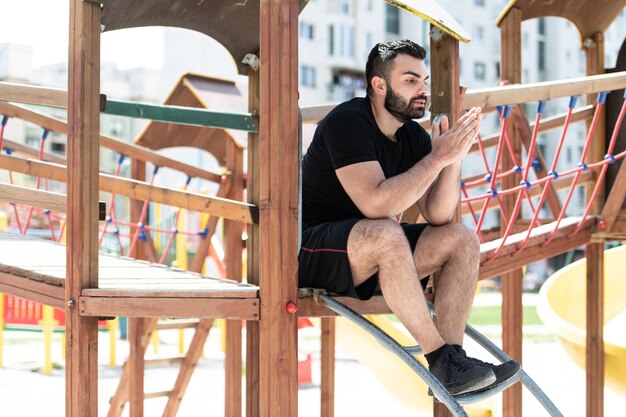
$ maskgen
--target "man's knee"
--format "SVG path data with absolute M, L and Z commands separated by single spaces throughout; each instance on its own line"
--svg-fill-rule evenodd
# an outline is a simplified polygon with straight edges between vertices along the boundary
M 366 245 L 371 247 L 380 258 L 384 258 L 392 254 L 396 254 L 409 248 L 408 242 L 401 226 L 396 221 L 385 219 L 379 220 L 362 220 L 355 226 L 354 230 L 358 235 L 358 239 L 354 239 L 357 245 Z M 410 256 L 410 248 L 408 253 Z
M 478 258 L 480 251 L 480 241 L 475 231 L 464 225 L 459 223 L 451 223 L 443 226 L 439 226 L 442 230 L 442 242 L 446 242 L 446 245 L 452 254 L 457 254 L 465 256 L 470 256 Z

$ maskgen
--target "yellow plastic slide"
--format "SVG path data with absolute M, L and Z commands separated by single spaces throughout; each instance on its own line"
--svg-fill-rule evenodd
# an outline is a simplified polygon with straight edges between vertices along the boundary
M 586 316 L 586 260 L 582 259 L 558 271 L 550 277 L 542 287 L 537 308 L 538 313 L 543 322 L 553 330 L 559 341 L 573 360 L 584 369 L 585 364 Z M 605 251 L 605 266 L 604 343 L 606 367 L 604 384 L 626 397 L 626 245 Z
M 383 347 L 371 336 L 347 319 L 339 317 L 336 321 L 336 334 L 337 344 L 352 355 L 362 364 L 368 367 L 374 375 L 397 401 L 409 408 L 423 412 L 432 412 L 433 398 L 427 395 L 428 387 L 403 361 Z M 368 316 L 367 318 L 404 346 L 411 346 L 415 344 L 413 339 L 400 330 L 388 319 L 382 316 Z M 498 408 L 494 402 L 490 400 L 464 407 L 472 417 L 494 417 L 494 411 Z M 424 364 L 426 360 L 420 355 L 419 360 Z

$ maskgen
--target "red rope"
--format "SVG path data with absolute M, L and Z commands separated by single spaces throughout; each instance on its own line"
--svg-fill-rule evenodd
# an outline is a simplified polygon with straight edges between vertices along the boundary
M 536 146 L 540 120 L 543 106 L 543 102 L 539 102 L 537 111 L 536 122 L 532 133 L 531 142 L 529 146 L 526 166 L 523 172 L 523 178 L 520 184 L 527 190 L 531 186 L 527 181 Z M 520 190 L 518 193 L 513 211 L 510 217 L 504 234 L 502 237 L 499 245 L 494 252 L 484 263 L 488 262 L 497 257 L 502 250 L 507 240 L 511 233 L 521 206 L 522 198 L 525 190 Z
M 577 234 L 581 229 L 586 218 L 589 214 L 602 184 L 609 165 L 616 159 L 612 154 L 618 135 L 619 130 L 622 124 L 626 110 L 626 99 L 622 105 L 618 118 L 615 125 L 605 158 L 603 162 L 607 162 L 603 166 L 595 185 L 594 189 L 580 221 L 572 235 Z
M 496 184 L 497 172 L 501 157 L 502 153 L 503 136 L 506 131 L 508 124 L 509 109 L 508 106 L 505 106 L 502 119 L 500 137 L 496 154 L 496 160 L 494 166 L 494 171 L 491 175 L 490 188 L 492 198 L 493 197 L 497 197 L 497 191 L 495 187 Z M 485 219 L 489 202 L 488 195 L 483 205 L 478 223 L 476 227 L 476 234 L 481 229 Z M 485 198 L 484 196 L 480 196 L 479 200 Z M 504 213 L 503 209 L 501 213 Z M 472 201 L 468 199 L 468 201 Z
M 546 198 L 552 182 L 558 174 L 556 174 L 556 170 L 558 162 L 562 149 L 570 122 L 572 112 L 574 108 L 576 100 L 572 97 L 568 110 L 561 135 L 558 144 L 552 163 L 549 173 L 547 182 L 544 187 L 537 206 L 539 209 L 536 210 L 530 223 L 525 237 L 517 251 L 513 254 L 515 255 L 521 252 L 529 240 L 533 228 L 539 215 L 539 210 L 542 206 Z
M 588 133 L 580 160 L 579 167 L 583 169 L 577 169 L 575 176 L 570 187 L 565 201 L 557 219 L 555 226 L 544 245 L 548 244 L 552 241 L 565 214 L 572 197 L 579 178 L 582 171 L 588 168 L 585 163 L 587 153 L 599 118 L 604 104 L 605 93 L 600 93 L 598 96 L 598 101 L 596 108 Z

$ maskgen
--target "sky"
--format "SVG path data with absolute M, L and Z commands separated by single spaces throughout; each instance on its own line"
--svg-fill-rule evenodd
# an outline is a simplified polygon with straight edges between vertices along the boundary
M 54 63 L 67 62 L 68 50 L 68 42 L 69 0 L 0 0 L 0 11 L 2 18 L 0 22 L 0 43 L 16 43 L 33 47 L 33 67 L 39 67 Z M 101 61 L 110 61 L 118 63 L 120 69 L 139 67 L 161 68 L 163 60 L 161 42 L 154 42 L 163 38 L 163 28 L 138 28 L 129 30 L 122 30 L 103 34 L 101 38 Z M 138 54 L 139 49 L 142 53 Z

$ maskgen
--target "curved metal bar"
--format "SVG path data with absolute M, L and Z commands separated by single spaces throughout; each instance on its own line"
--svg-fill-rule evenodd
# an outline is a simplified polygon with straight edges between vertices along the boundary
M 373 336 L 376 340 L 395 354 L 423 379 L 433 392 L 436 398 L 444 404 L 451 412 L 454 416 L 463 417 L 468 416 L 461 406 L 447 390 L 418 360 L 396 341 L 375 325 L 353 310 L 327 295 L 320 294 L 319 297 L 325 303 L 327 307 L 339 314 L 347 318 Z
M 554 417 L 564 417 L 550 399 L 528 375 L 525 371 L 521 370 L 513 376 L 502 383 L 487 390 L 452 396 L 445 388 L 413 355 L 422 353 L 422 349 L 418 346 L 403 347 L 380 328 L 350 308 L 335 300 L 324 292 L 324 290 L 314 289 L 312 294 L 316 301 L 324 303 L 327 307 L 351 321 L 373 336 L 380 344 L 402 360 L 430 387 L 436 398 L 440 401 L 456 416 L 468 416 L 461 406 L 484 400 L 497 394 L 519 381 L 528 389 L 550 415 Z M 476 342 L 502 363 L 512 360 L 508 355 L 487 338 L 471 326 L 466 324 L 465 334 Z M 431 313 L 435 316 L 435 309 L 433 304 L 429 302 L 428 307 Z

